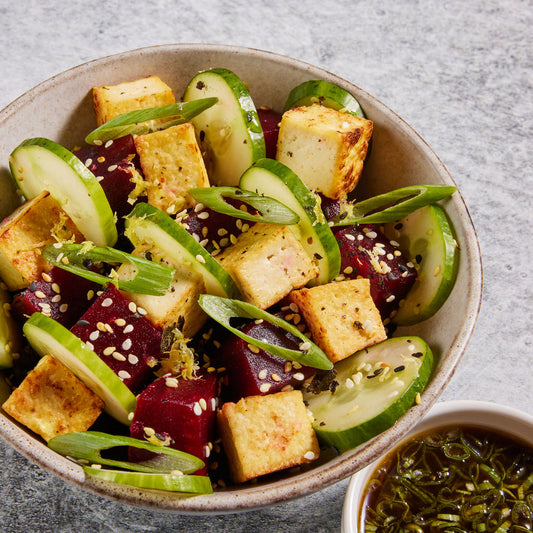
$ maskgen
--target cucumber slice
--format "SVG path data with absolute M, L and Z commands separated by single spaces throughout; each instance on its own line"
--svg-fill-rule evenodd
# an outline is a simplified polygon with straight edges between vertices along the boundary
M 401 249 L 406 251 L 418 270 L 417 280 L 405 299 L 401 302 L 397 313 L 392 320 L 396 324 L 404 326 L 418 323 L 434 315 L 446 300 L 450 293 L 455 280 L 458 260 L 458 248 L 451 225 L 443 208 L 435 204 L 417 210 L 398 222 L 387 224 L 384 229 L 388 237 L 399 242 Z
M 222 67 L 198 73 L 189 83 L 182 98 L 186 102 L 207 97 L 217 97 L 219 102 L 191 120 L 201 144 L 207 148 L 207 168 L 212 184 L 219 185 L 236 186 L 242 173 L 256 160 L 266 156 L 263 132 L 254 103 L 244 83 L 232 72 Z
M 24 141 L 11 153 L 9 163 L 12 174 L 24 196 L 29 200 L 44 190 L 48 191 L 70 217 L 84 236 L 98 246 L 113 246 L 117 240 L 117 231 L 113 213 L 103 189 L 94 174 L 70 151 L 53 141 L 43 138 L 32 138 Z
M 152 489 L 177 492 L 200 494 L 211 494 L 213 491 L 209 476 L 190 475 L 166 473 L 142 473 L 102 469 L 85 466 L 84 471 L 86 474 L 96 478 L 121 484 L 146 489 Z
M 420 337 L 399 337 L 393 338 L 356 353 L 350 357 L 341 361 L 335 365 L 337 386 L 333 393 L 329 390 L 314 394 L 308 390 L 304 391 L 304 399 L 314 417 L 313 427 L 322 440 L 342 451 L 356 446 L 376 436 L 390 427 L 413 405 L 417 394 L 423 390 L 429 380 L 433 365 L 433 355 L 428 345 Z
M 202 276 L 208 293 L 219 296 L 234 297 L 239 294 L 238 288 L 231 277 L 216 259 L 215 259 L 197 242 L 195 238 L 167 214 L 155 207 L 145 203 L 138 203 L 125 220 L 125 234 L 130 239 L 134 246 L 145 244 L 149 245 L 154 256 L 160 256 L 169 260 L 171 264 L 187 266 Z
M 269 196 L 277 199 L 298 214 L 300 218 L 300 223 L 290 226 L 310 256 L 318 261 L 320 272 L 318 277 L 310 284 L 321 284 L 329 282 L 339 274 L 340 270 L 341 259 L 338 244 L 326 220 L 317 197 L 307 187 L 294 172 L 280 162 L 265 158 L 259 160 L 242 175 L 239 186 L 243 189 Z
M 33 349 L 41 356 L 50 354 L 64 365 L 104 402 L 106 412 L 120 422 L 128 426 L 130 425 L 129 415 L 134 412 L 136 404 L 136 397 L 107 364 L 80 339 L 63 326 L 54 320 L 40 313 L 33 313 L 23 326 L 23 332 Z
M 308 80 L 292 89 L 285 104 L 284 111 L 297 107 L 304 106 L 308 106 L 316 103 L 337 110 L 349 113 L 365 119 L 365 115 L 357 99 L 351 94 L 342 88 L 330 82 L 322 80 Z
M 22 336 L 20 328 L 10 314 L 9 309 L 11 298 L 8 291 L 0 284 L 0 370 L 13 367 L 13 355 L 19 351 L 22 347 Z

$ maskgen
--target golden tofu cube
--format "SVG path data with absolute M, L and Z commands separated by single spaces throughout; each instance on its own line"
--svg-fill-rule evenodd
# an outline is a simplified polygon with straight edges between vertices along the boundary
M 240 234 L 235 243 L 225 249 L 215 257 L 232 277 L 239 288 L 244 300 L 261 308 L 266 309 L 279 301 L 293 289 L 303 287 L 309 281 L 318 276 L 319 271 L 317 265 L 308 255 L 300 242 L 288 226 L 263 223 L 257 223 L 247 231 Z
M 61 363 L 51 356 L 47 355 L 40 359 L 36 366 L 12 393 L 2 406 L 7 413 L 20 423 L 41 436 L 47 441 L 58 435 L 71 432 L 85 431 L 91 427 L 104 408 L 104 402 L 90 390 Z
M 10 291 L 20 290 L 26 287 L 34 280 L 39 278 L 42 273 L 50 270 L 51 266 L 41 255 L 42 250 L 47 246 L 60 241 L 74 240 L 76 242 L 82 242 L 84 238 L 70 218 L 48 192 L 44 191 L 32 199 L 26 202 L 0 224 L 0 276 Z
M 320 450 L 308 411 L 304 403 L 301 390 L 282 392 L 260 396 L 251 396 L 243 398 L 236 403 L 226 402 L 218 412 L 217 421 L 222 439 L 223 446 L 228 458 L 231 477 L 235 483 L 240 483 L 267 474 L 313 461 L 319 457 Z
M 157 327 L 163 329 L 170 327 L 179 327 L 185 338 L 191 338 L 198 332 L 207 320 L 207 314 L 203 311 L 198 302 L 200 295 L 206 293 L 206 288 L 202 277 L 198 274 L 181 266 L 167 264 L 176 270 L 170 288 L 164 295 L 156 296 L 128 292 L 127 297 L 146 311 L 148 319 Z M 131 279 L 133 273 L 131 264 L 122 264 L 117 271 L 119 279 Z M 132 253 L 140 256 L 144 255 L 144 250 L 138 246 Z
M 354 279 L 338 282 L 333 282 L 308 289 L 304 288 L 293 292 L 289 296 L 289 300 L 297 305 L 311 333 L 312 339 L 326 354 L 330 360 L 334 363 L 348 357 L 357 351 L 383 341 L 387 338 L 380 314 L 370 294 L 370 283 L 368 279 Z
M 147 182 L 147 191 L 148 203 L 170 214 L 175 214 L 185 208 L 190 207 L 196 203 L 188 192 L 190 188 L 209 187 L 209 181 L 203 158 L 196 139 L 194 127 L 191 123 L 186 123 L 163 130 L 136 137 L 135 142 L 144 176 Z
M 316 104 L 288 110 L 284 113 L 280 125 L 276 159 L 293 170 L 310 189 L 321 193 L 330 198 L 337 199 L 345 196 L 354 189 L 358 182 L 362 171 L 373 129 L 374 122 Z
M 175 97 L 172 89 L 157 76 L 148 76 L 148 77 L 122 83 L 115 85 L 106 85 L 92 88 L 93 104 L 97 125 L 99 126 L 121 114 L 135 110 L 146 109 L 168 105 L 175 103 Z

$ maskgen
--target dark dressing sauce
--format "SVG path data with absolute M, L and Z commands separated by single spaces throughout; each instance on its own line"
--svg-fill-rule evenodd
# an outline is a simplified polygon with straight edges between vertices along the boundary
M 507 435 L 488 429 L 470 426 L 444 427 L 415 437 L 388 454 L 369 481 L 359 520 L 360 532 L 397 533 L 462 533 L 521 533 L 533 530 L 533 447 Z

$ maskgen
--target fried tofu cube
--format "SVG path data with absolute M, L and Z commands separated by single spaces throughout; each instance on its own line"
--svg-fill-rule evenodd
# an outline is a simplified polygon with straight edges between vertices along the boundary
M 136 137 L 135 142 L 136 148 L 140 158 L 140 162 L 147 185 L 147 191 L 148 203 L 170 214 L 174 214 L 185 208 L 193 206 L 196 202 L 188 192 L 190 188 L 209 187 L 209 179 L 202 155 L 196 137 L 194 127 L 191 123 L 186 123 L 163 130 Z
M 290 228 L 286 226 L 263 223 L 257 223 L 247 231 L 240 234 L 235 242 L 215 257 L 232 277 L 239 288 L 244 300 L 261 308 L 266 309 L 279 301 L 293 289 L 303 287 L 309 281 L 317 277 L 319 271 L 316 264 L 309 256 Z
M 39 278 L 43 272 L 48 272 L 52 267 L 41 255 L 42 250 L 47 246 L 60 241 L 67 241 L 72 239 L 77 242 L 82 242 L 84 238 L 70 218 L 48 192 L 44 191 L 21 206 L 0 224 L 0 276 L 10 291 L 20 290 L 27 287 L 34 280 Z
M 169 105 L 175 103 L 175 97 L 172 89 L 157 76 L 148 76 L 148 77 L 122 83 L 115 85 L 106 85 L 92 88 L 93 104 L 97 125 L 99 126 L 119 115 L 131 111 Z
M 276 159 L 293 170 L 310 189 L 333 199 L 344 197 L 356 187 L 360 177 L 373 129 L 373 122 L 317 104 L 287 110 L 282 117 L 278 138 Z
M 217 421 L 224 449 L 228 458 L 231 477 L 235 483 L 242 483 L 253 478 L 313 461 L 319 457 L 320 452 L 317 439 L 300 390 L 282 392 L 261 396 L 251 396 L 243 398 L 236 403 L 226 402 L 218 412 Z
M 200 330 L 207 320 L 207 314 L 203 311 L 198 302 L 200 295 L 206 293 L 206 288 L 202 277 L 191 270 L 175 265 L 168 265 L 176 270 L 173 280 L 169 289 L 164 295 L 158 296 L 128 292 L 127 298 L 145 310 L 150 321 L 158 328 L 163 330 L 169 327 L 179 327 L 185 338 L 191 338 Z M 117 271 L 119 279 L 130 279 L 133 267 L 129 264 L 122 264 Z M 138 247 L 132 253 L 140 256 L 144 255 L 143 250 Z
M 91 427 L 104 408 L 104 402 L 90 390 L 61 363 L 51 356 L 47 355 L 40 359 L 35 367 L 12 393 L 2 406 L 5 411 L 20 423 L 41 436 L 47 441 L 58 435 L 71 432 L 85 431 Z
M 348 357 L 357 351 L 383 341 L 387 338 L 380 314 L 370 294 L 370 280 L 361 278 L 356 279 L 330 283 L 308 289 L 304 288 L 293 292 L 289 296 L 289 300 L 297 305 L 311 333 L 312 339 L 326 354 L 330 360 L 334 363 Z

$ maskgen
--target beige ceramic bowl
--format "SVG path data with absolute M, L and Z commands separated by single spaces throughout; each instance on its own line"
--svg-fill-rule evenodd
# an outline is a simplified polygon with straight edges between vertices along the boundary
M 351 92 L 360 102 L 368 117 L 374 121 L 373 147 L 358 192 L 359 197 L 413 184 L 454 184 L 445 167 L 424 141 L 399 117 L 380 102 L 353 84 L 317 67 L 289 58 L 258 50 L 217 45 L 177 44 L 140 49 L 92 61 L 62 73 L 40 84 L 0 112 L 0 216 L 5 216 L 14 206 L 15 198 L 8 177 L 8 155 L 24 139 L 38 136 L 47 137 L 69 147 L 81 142 L 85 134 L 94 127 L 90 91 L 93 86 L 116 83 L 153 74 L 160 75 L 180 97 L 185 85 L 197 71 L 223 66 L 233 71 L 245 81 L 256 104 L 281 110 L 289 90 L 304 80 L 320 78 L 334 82 Z M 188 513 L 220 513 L 251 509 L 304 495 L 323 488 L 358 471 L 388 449 L 415 424 L 442 392 L 462 356 L 473 331 L 481 300 L 482 280 L 480 253 L 474 228 L 462 198 L 457 192 L 444 204 L 453 223 L 460 246 L 460 260 L 457 280 L 452 293 L 445 305 L 432 319 L 399 333 L 417 333 L 428 342 L 436 356 L 436 369 L 419 405 L 412 408 L 390 429 L 372 441 L 302 472 L 283 475 L 274 480 L 222 491 L 209 495 L 185 498 L 175 494 L 130 488 L 105 482 L 97 483 L 87 480 L 79 467 L 48 449 L 45 444 L 0 412 L 0 434 L 9 444 L 47 470 L 83 488 L 126 503 Z
M 533 416 L 519 410 L 503 405 L 490 402 L 476 401 L 458 401 L 436 403 L 423 418 L 404 438 L 402 442 L 416 435 L 449 426 L 475 426 L 506 435 L 528 445 L 533 447 Z M 364 531 L 364 524 L 360 524 L 361 506 L 366 494 L 366 488 L 375 471 L 379 467 L 380 461 L 379 459 L 354 475 L 350 481 L 344 502 L 341 533 L 358 533 Z M 399 441 L 395 447 L 400 445 Z

